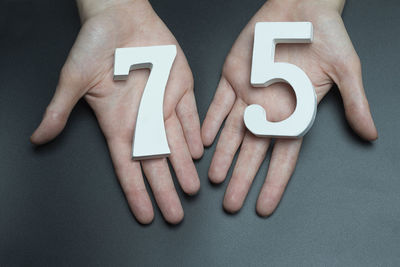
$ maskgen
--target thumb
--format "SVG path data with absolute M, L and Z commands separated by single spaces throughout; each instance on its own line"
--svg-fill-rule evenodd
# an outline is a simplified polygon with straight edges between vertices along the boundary
M 65 126 L 68 118 L 73 108 L 77 102 L 82 96 L 82 91 L 77 82 L 79 80 L 72 77 L 67 70 L 66 66 L 64 66 L 60 76 L 59 82 L 57 86 L 56 91 L 44 114 L 42 121 L 30 138 L 30 141 L 34 144 L 39 145 L 44 144 L 52 140 L 57 136 L 58 136 Z
M 371 141 L 378 139 L 378 134 L 371 114 L 367 98 L 364 91 L 362 79 L 362 75 L 360 59 L 354 51 L 355 55 L 347 59 L 345 64 L 342 65 L 337 71 L 335 82 L 338 86 L 343 100 L 346 117 L 352 129 L 362 138 Z

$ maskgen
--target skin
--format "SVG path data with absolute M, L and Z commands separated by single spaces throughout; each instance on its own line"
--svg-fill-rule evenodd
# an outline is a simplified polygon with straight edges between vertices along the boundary
M 83 26 L 62 69 L 54 97 L 47 108 L 42 121 L 31 137 L 31 142 L 38 145 L 51 141 L 63 130 L 71 111 L 79 99 L 83 97 L 93 109 L 108 145 L 115 171 L 134 216 L 140 223 L 147 224 L 153 220 L 154 213 L 151 201 L 145 187 L 143 171 L 150 185 L 157 203 L 166 221 L 173 224 L 179 223 L 185 216 L 165 158 L 136 161 L 132 160 L 132 141 L 136 117 L 141 97 L 149 73 L 148 69 L 132 71 L 127 81 L 113 81 L 113 65 L 115 48 L 175 44 L 177 48 L 177 55 L 171 71 L 164 97 L 164 118 L 168 142 L 171 150 L 170 161 L 183 191 L 190 195 L 196 194 L 201 186 L 192 158 L 200 158 L 204 152 L 200 134 L 200 125 L 193 90 L 193 77 L 185 56 L 175 38 L 154 11 L 148 1 L 142 0 L 95 0 L 77 1 Z
M 171 178 L 166 159 L 131 161 L 131 144 L 139 102 L 148 74 L 147 70 L 138 70 L 131 73 L 132 78 L 124 82 L 114 82 L 112 78 L 114 48 L 122 47 L 176 44 L 178 51 L 165 92 L 164 115 L 168 141 L 172 152 L 170 160 L 183 191 L 191 195 L 199 190 L 199 179 L 191 158 L 200 158 L 203 154 L 198 117 L 193 92 L 193 78 L 185 57 L 174 37 L 145 0 L 80 0 L 78 4 L 83 26 L 61 72 L 55 95 L 47 108 L 42 121 L 31 137 L 32 143 L 40 145 L 53 140 L 64 128 L 71 110 L 80 98 L 84 97 L 94 111 L 107 142 L 117 175 L 133 213 L 139 222 L 146 224 L 154 219 L 154 211 L 144 184 L 142 169 L 147 178 L 164 218 L 171 223 L 179 223 L 183 218 L 183 211 Z M 223 182 L 238 146 L 242 145 L 235 168 L 224 198 L 224 208 L 231 213 L 240 210 L 255 175 L 264 158 L 270 142 L 269 138 L 258 138 L 246 131 L 243 122 L 243 111 L 248 104 L 258 103 L 268 110 L 268 121 L 279 121 L 288 117 L 295 109 L 295 97 L 287 84 L 275 84 L 267 88 L 254 90 L 249 83 L 254 25 L 257 21 L 311 21 L 314 25 L 314 41 L 312 45 L 279 45 L 276 51 L 276 60 L 294 64 L 302 68 L 313 81 L 319 102 L 335 82 L 338 86 L 342 95 L 347 118 L 352 128 L 364 139 L 373 140 L 378 137 L 363 89 L 360 62 L 347 34 L 340 16 L 344 2 L 333 0 L 270 0 L 256 14 L 239 36 L 226 60 L 218 88 L 202 127 L 202 138 L 204 145 L 211 145 L 223 121 L 227 117 L 208 175 L 213 183 Z M 276 139 L 267 177 L 257 202 L 257 212 L 263 216 L 270 215 L 277 206 L 296 163 L 302 140 Z
M 222 123 L 226 119 L 208 173 L 211 182 L 220 183 L 224 181 L 235 154 L 241 145 L 237 160 L 223 200 L 224 209 L 232 214 L 240 210 L 255 176 L 266 155 L 271 139 L 254 137 L 245 127 L 243 120 L 244 109 L 251 104 L 260 104 L 267 112 L 267 120 L 272 121 L 280 121 L 286 119 L 294 110 L 297 103 L 292 88 L 284 83 L 277 83 L 265 88 L 252 88 L 250 84 L 250 76 L 255 23 L 271 21 L 312 21 L 314 28 L 314 40 L 312 44 L 281 44 L 277 46 L 275 61 L 291 63 L 303 69 L 312 82 L 316 91 L 318 102 L 328 93 L 334 83 L 338 85 L 343 101 L 347 120 L 354 131 L 363 139 L 372 141 L 378 137 L 363 88 L 360 61 L 347 33 L 340 15 L 345 1 L 331 0 L 270 0 L 258 11 L 239 35 L 226 59 L 219 84 L 202 126 L 202 139 L 205 146 L 212 144 Z M 303 139 L 275 139 L 267 176 L 259 194 L 256 210 L 260 216 L 270 216 L 278 205 L 287 184 L 294 170 Z

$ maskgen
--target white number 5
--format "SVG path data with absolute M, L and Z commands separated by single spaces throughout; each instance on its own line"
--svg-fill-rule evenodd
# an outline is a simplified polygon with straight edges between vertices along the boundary
M 256 24 L 255 29 L 254 43 L 251 76 L 251 84 L 256 87 L 265 87 L 277 82 L 286 82 L 291 85 L 296 95 L 297 103 L 295 110 L 289 118 L 279 122 L 271 122 L 266 119 L 266 111 L 259 105 L 254 104 L 247 107 L 244 114 L 244 121 L 246 126 L 254 135 L 264 137 L 301 137 L 310 129 L 314 121 L 317 107 L 317 103 L 315 91 L 310 80 L 304 72 L 297 66 L 287 63 L 274 63 L 275 49 L 276 43 L 311 43 L 313 38 L 313 25 L 309 22 L 261 22 Z
M 176 45 L 167 45 L 165 46 L 134 47 L 128 48 L 117 48 L 115 52 L 114 73 L 114 80 L 127 80 L 130 70 L 145 68 L 149 68 L 151 71 L 146 85 L 143 92 L 137 116 L 133 141 L 133 159 L 138 160 L 148 158 L 167 157 L 170 153 L 164 126 L 163 107 L 164 92 L 172 65 L 176 56 Z

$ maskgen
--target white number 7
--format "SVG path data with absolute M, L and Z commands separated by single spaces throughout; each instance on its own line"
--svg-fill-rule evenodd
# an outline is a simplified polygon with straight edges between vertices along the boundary
M 287 63 L 274 63 L 275 49 L 276 43 L 311 43 L 313 38 L 313 25 L 309 22 L 261 22 L 256 24 L 255 29 L 254 43 L 251 76 L 251 84 L 256 87 L 265 87 L 277 82 L 286 82 L 291 85 L 296 95 L 297 103 L 295 110 L 289 118 L 279 122 L 271 122 L 266 119 L 266 111 L 259 105 L 254 104 L 247 107 L 244 114 L 244 121 L 246 126 L 254 135 L 264 137 L 301 137 L 310 129 L 314 121 L 317 107 L 317 103 L 315 91 L 310 80 L 304 72 L 297 66 Z
M 114 80 L 127 80 L 129 71 L 148 67 L 151 71 L 146 85 L 143 92 L 137 116 L 133 141 L 133 148 L 132 155 L 135 160 L 168 156 L 170 152 L 165 131 L 163 113 L 163 105 L 164 93 L 172 65 L 176 56 L 176 45 L 169 45 L 165 46 L 136 47 L 126 48 L 117 48 L 115 52 L 114 73 Z

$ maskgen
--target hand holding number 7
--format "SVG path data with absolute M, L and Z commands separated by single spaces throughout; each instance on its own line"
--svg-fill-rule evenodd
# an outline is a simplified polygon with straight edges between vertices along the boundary
M 199 189 L 200 183 L 192 158 L 200 158 L 203 152 L 200 134 L 200 125 L 194 98 L 192 73 L 182 51 L 174 37 L 153 10 L 147 1 L 138 0 L 107 6 L 107 1 L 93 1 L 95 6 L 90 9 L 83 0 L 78 1 L 83 23 L 81 30 L 62 70 L 56 92 L 47 109 L 41 124 L 31 137 L 32 143 L 43 144 L 55 138 L 63 129 L 71 111 L 78 100 L 83 96 L 94 112 L 106 139 L 116 173 L 131 209 L 138 221 L 142 223 L 150 223 L 154 216 L 153 208 L 145 186 L 142 170 L 146 176 L 158 205 L 165 219 L 171 223 L 177 223 L 182 220 L 184 213 L 165 158 L 152 159 L 137 161 L 132 159 L 132 141 L 140 100 L 153 90 L 144 90 L 145 85 L 150 88 L 159 67 L 167 63 L 167 71 L 161 71 L 161 75 L 167 75 L 163 79 L 165 92 L 154 108 L 162 126 L 165 124 L 165 133 L 171 153 L 169 159 L 184 193 L 195 194 Z M 162 62 L 139 62 L 139 68 L 149 67 L 141 64 L 150 63 L 154 64 L 147 81 L 148 71 L 139 69 L 131 72 L 125 81 L 113 81 L 115 48 L 128 47 L 148 47 L 169 45 L 174 49 L 171 60 Z
M 164 157 L 170 155 L 170 152 L 164 126 L 163 105 L 164 93 L 167 82 L 176 54 L 176 48 L 173 44 L 166 46 L 135 47 L 127 48 L 117 48 L 115 53 L 114 76 L 114 80 L 126 80 L 129 76 L 129 71 L 142 68 L 147 68 L 152 69 L 142 95 L 139 108 L 137 115 L 135 128 L 132 147 L 132 155 L 133 159 L 140 159 Z
M 296 98 L 287 83 L 277 83 L 277 79 L 267 84 L 269 74 L 274 78 L 274 73 L 260 73 L 265 75 L 258 85 L 266 83 L 267 88 L 254 88 L 249 81 L 255 83 L 252 71 L 254 31 L 256 22 L 309 21 L 314 25 L 312 44 L 297 44 L 298 40 L 291 44 L 280 44 L 275 49 L 275 61 L 269 69 L 273 71 L 273 64 L 288 63 L 298 67 L 307 75 L 315 89 L 318 103 L 328 93 L 334 82 L 338 85 L 343 101 L 347 119 L 351 127 L 364 139 L 373 140 L 377 138 L 377 133 L 372 119 L 362 83 L 360 62 L 340 17 L 344 2 L 340 0 L 322 1 L 303 1 L 269 0 L 254 16 L 238 37 L 226 59 L 219 84 L 202 126 L 202 138 L 205 146 L 212 144 L 222 123 L 226 118 L 209 170 L 209 177 L 212 182 L 219 183 L 225 180 L 234 156 L 240 145 L 240 151 L 224 197 L 223 205 L 228 212 L 236 212 L 241 208 L 255 176 L 266 155 L 271 139 L 266 137 L 257 137 L 247 130 L 244 122 L 245 110 L 250 104 L 250 112 L 245 119 L 246 123 L 257 136 L 301 136 L 304 132 L 293 134 L 283 133 L 277 134 L 265 132 L 271 125 L 289 121 L 296 106 Z M 263 216 L 268 216 L 274 211 L 294 170 L 302 142 L 302 138 L 296 139 L 276 138 L 267 175 L 257 202 L 257 213 Z M 263 48 L 266 56 L 259 58 L 264 65 L 272 56 L 266 52 L 271 51 L 272 43 L 265 43 Z M 256 116 L 258 117 L 252 126 L 247 123 Z M 306 97 L 311 100 L 309 108 L 313 105 L 312 97 Z M 283 81 L 289 81 L 283 77 L 276 77 Z M 324 153 L 318 150 L 314 153 Z M 308 112 L 308 119 L 312 118 Z

